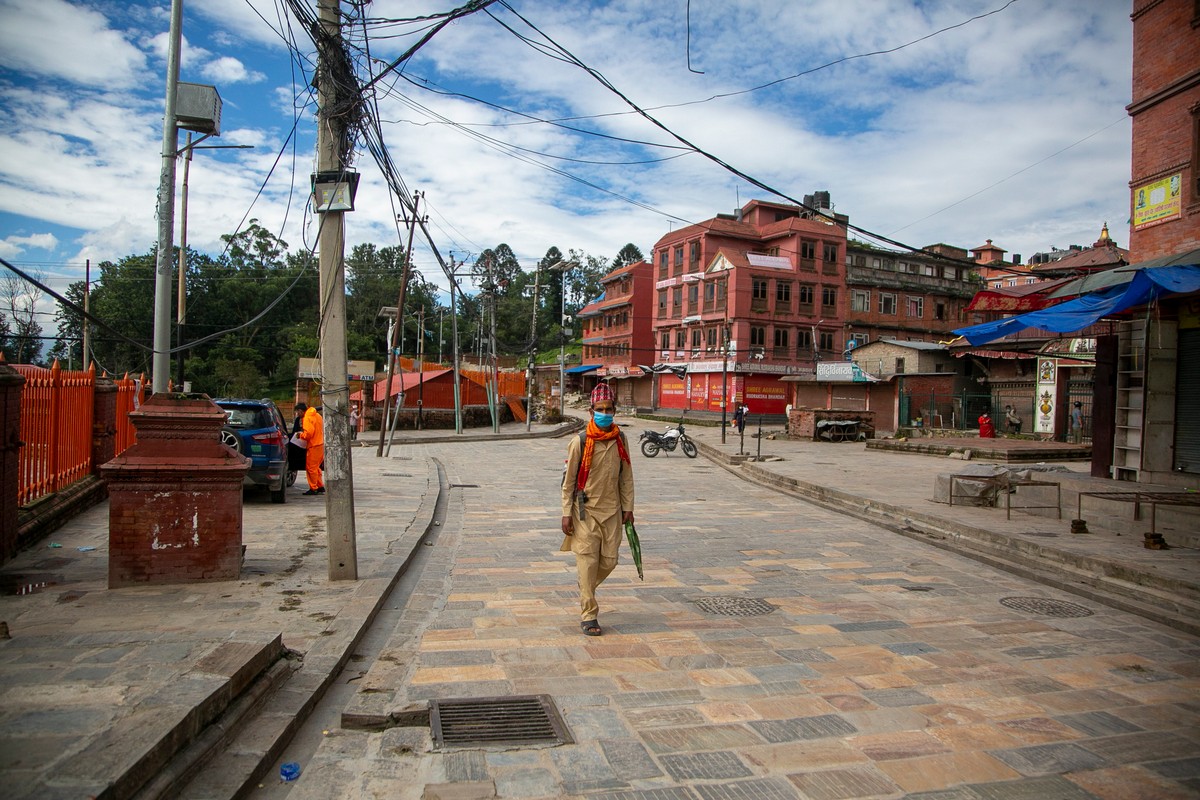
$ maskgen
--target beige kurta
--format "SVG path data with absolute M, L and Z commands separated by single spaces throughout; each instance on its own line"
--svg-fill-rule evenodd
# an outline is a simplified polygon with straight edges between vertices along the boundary
M 581 597 L 581 619 L 585 621 L 597 619 L 598 609 L 594 591 L 616 567 L 623 530 L 622 512 L 634 510 L 634 488 L 632 466 L 621 461 L 616 439 L 595 442 L 591 467 L 583 491 L 587 497 L 582 518 L 578 502 L 574 501 L 575 489 L 582 453 L 579 436 L 573 436 L 569 442 L 561 496 L 562 516 L 573 519 L 573 534 L 564 537 L 560 550 L 575 553 Z

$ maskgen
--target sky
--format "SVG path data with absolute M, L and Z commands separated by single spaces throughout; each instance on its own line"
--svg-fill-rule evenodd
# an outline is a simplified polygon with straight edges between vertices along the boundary
M 505 242 L 528 270 L 552 247 L 611 258 L 629 241 L 649 257 L 655 240 L 677 227 L 731 212 L 751 199 L 788 202 L 726 170 L 719 161 L 794 199 L 822 189 L 852 224 L 916 247 L 942 242 L 972 249 L 990 239 L 1013 255 L 1093 243 L 1105 221 L 1120 246 L 1129 239 L 1131 25 L 1129 0 L 508 0 L 446 25 L 403 64 L 375 84 L 376 117 L 392 161 L 410 192 L 424 192 L 423 208 L 438 249 L 462 262 Z M 170 3 L 165 0 L 0 0 L 0 257 L 40 274 L 57 291 L 84 277 L 84 265 L 149 252 L 155 242 Z M 194 249 L 218 256 L 225 235 L 254 219 L 298 250 L 312 246 L 317 228 L 307 196 L 315 161 L 314 47 L 283 0 L 184 0 L 181 81 L 216 85 L 223 102 L 221 135 L 204 143 L 253 149 L 196 149 L 189 170 L 188 242 Z M 365 79 L 415 45 L 431 24 L 403 20 L 451 11 L 457 0 L 374 0 L 348 31 Z M 369 152 L 358 146 L 354 162 L 362 177 L 355 211 L 346 215 L 348 243 L 404 244 L 396 204 Z M 427 246 L 417 246 L 413 261 L 426 278 L 448 287 Z M 618 92 L 660 123 L 635 113 Z

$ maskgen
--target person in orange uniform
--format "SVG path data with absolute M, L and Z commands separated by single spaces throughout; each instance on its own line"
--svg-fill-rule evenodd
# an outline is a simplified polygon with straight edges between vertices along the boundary
M 589 636 L 601 636 L 596 589 L 617 567 L 623 524 L 634 522 L 634 479 L 625 436 L 614 423 L 615 403 L 613 392 L 607 384 L 600 383 L 591 394 L 591 416 L 585 436 L 570 438 L 562 489 L 562 509 L 561 528 L 565 536 L 560 550 L 574 552 L 580 592 L 582 633 Z
M 302 429 L 299 435 L 306 443 L 306 473 L 309 489 L 302 494 L 306 495 L 315 495 L 325 493 L 321 469 L 324 458 L 323 419 L 316 409 L 309 407 L 304 403 L 297 403 L 296 412 L 302 415 Z

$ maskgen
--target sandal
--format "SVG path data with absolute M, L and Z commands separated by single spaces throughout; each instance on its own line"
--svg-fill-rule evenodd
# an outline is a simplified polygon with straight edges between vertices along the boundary
M 584 634 L 588 636 L 599 636 L 603 634 L 597 620 L 581 621 L 581 627 Z

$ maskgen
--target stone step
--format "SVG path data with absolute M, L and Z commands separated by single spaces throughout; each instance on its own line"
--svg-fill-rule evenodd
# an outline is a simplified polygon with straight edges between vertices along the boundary
M 196 739 L 206 727 L 225 712 L 284 652 L 280 636 L 229 640 L 218 645 L 193 668 L 157 695 L 149 698 L 133 713 L 120 720 L 81 751 L 67 760 L 46 783 L 46 788 L 58 795 L 94 796 L 122 800 L 140 796 L 147 783 L 152 781 L 174 757 Z

